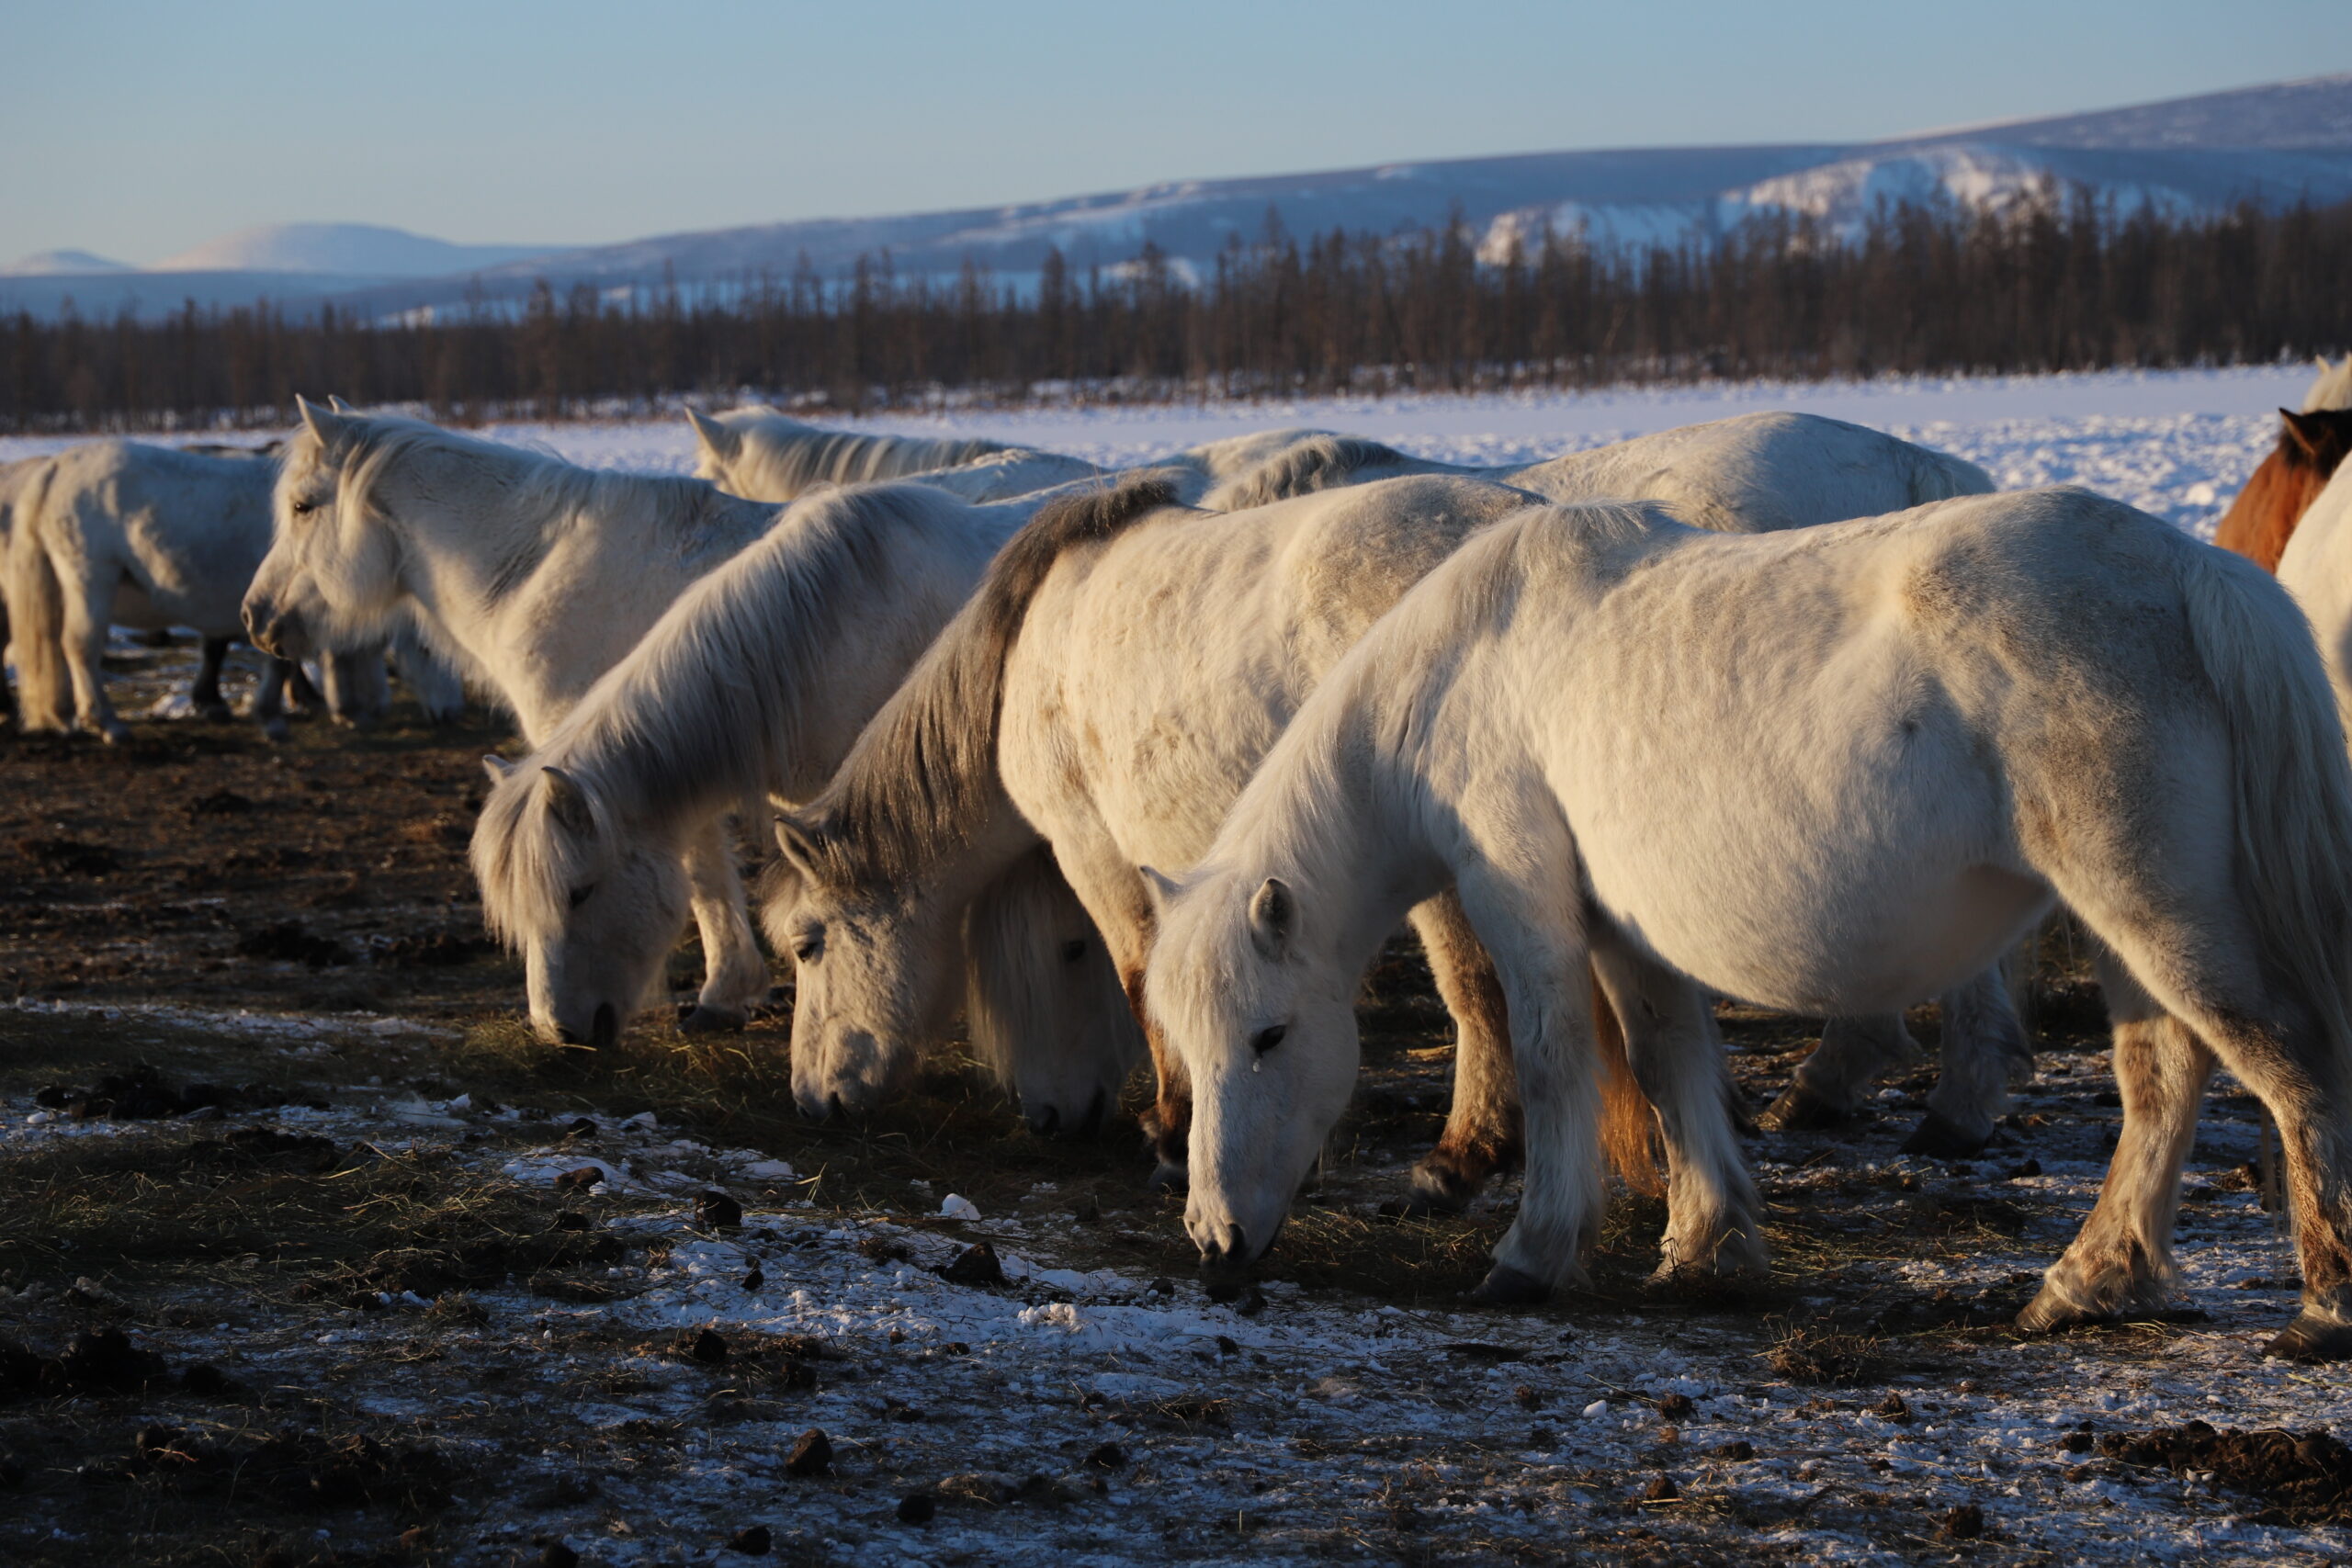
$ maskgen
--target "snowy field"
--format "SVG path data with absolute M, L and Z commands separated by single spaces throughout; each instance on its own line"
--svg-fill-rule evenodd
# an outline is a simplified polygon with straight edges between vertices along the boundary
M 1138 463 L 1203 442 L 1272 426 L 1305 425 L 1370 436 L 1427 458 L 1469 464 L 1526 463 L 1667 428 L 1760 410 L 1786 408 L 1851 421 L 1957 453 L 1983 465 L 2004 488 L 2070 482 L 2098 490 L 2207 536 L 2238 486 L 2276 441 L 2278 406 L 2298 407 L 2312 372 L 2301 365 L 2248 369 L 1784 385 L 1767 383 L 1571 394 L 1487 395 L 1004 412 L 979 411 L 934 418 L 894 417 L 839 423 L 910 434 L 984 435 L 1114 466 Z M 683 419 L 651 423 L 491 424 L 479 433 L 492 439 L 537 445 L 587 466 L 689 472 L 695 446 Z M 59 449 L 71 442 L 49 438 L 0 438 L 0 460 Z
M 390 1167 L 554 1208 L 600 1249 L 595 1268 L 445 1297 L 405 1288 L 293 1305 L 248 1288 L 164 1301 L 75 1283 L 86 1259 L 0 1274 L 0 1335 L 51 1354 L 92 1304 L 173 1369 L 210 1366 L 277 1416 L 230 1416 L 159 1391 L 120 1418 L 227 1452 L 237 1431 L 310 1411 L 324 1428 L 427 1447 L 457 1468 L 439 1514 L 393 1545 L 376 1513 L 305 1521 L 281 1561 L 642 1565 L 748 1562 L 728 1543 L 763 1527 L 781 1562 L 865 1564 L 1656 1562 L 2322 1563 L 2352 1561 L 2352 1531 L 2212 1470 L 2134 1462 L 2126 1438 L 2186 1423 L 2352 1434 L 2352 1379 L 2261 1354 L 2294 1311 L 2297 1263 L 2244 1174 L 2257 1150 L 2253 1102 L 2219 1084 L 2188 1166 L 2179 1310 L 2146 1323 L 2030 1340 L 2004 1326 L 2089 1211 L 2120 1115 L 2108 1053 L 2092 1026 L 2045 1027 L 2040 1076 L 1985 1156 L 1958 1165 L 1899 1155 L 1928 1077 L 1891 1084 L 1859 1130 L 1751 1139 L 1779 1256 L 1770 1289 L 1747 1303 L 1645 1295 L 1636 1282 L 1657 1216 L 1632 1204 L 1596 1295 L 1524 1313 L 1467 1310 L 1454 1295 L 1294 1280 L 1278 1247 L 1255 1293 L 1216 1301 L 1182 1267 L 1177 1208 L 1143 1191 L 1144 1162 L 1124 1142 L 1084 1156 L 1086 1179 L 1001 1183 L 982 1205 L 922 1179 L 833 1195 L 826 1145 L 786 1128 L 749 1147 L 606 1086 L 543 1098 L 469 1085 L 464 1021 L 282 1010 L 262 980 L 250 1008 L 24 999 L 0 1014 L 0 1047 L 71 1030 L 200 1062 L 214 1045 L 276 1063 L 279 1097 L 210 1109 L 202 1137 L 269 1128 L 333 1144 L 333 1181 Z M 1271 423 L 1335 427 L 1454 462 L 1522 461 L 1752 408 L 1797 408 L 1868 423 L 1972 457 L 2007 485 L 2079 482 L 2206 535 L 2311 378 L 2302 367 L 2274 370 L 1035 414 L 875 422 L 892 430 L 974 432 L 1120 464 Z M 85 1157 L 104 1139 L 178 1159 L 189 1129 L 175 1122 L 76 1120 L 19 1079 L 0 1093 L 0 1171 Z M 1330 1168 L 1293 1236 L 1344 1224 L 1372 1252 L 1420 1235 L 1392 1218 L 1414 1145 L 1369 1135 Z M 683 471 L 692 439 L 682 423 L 492 427 L 585 463 Z M 88 1562 L 89 1506 L 0 1513 L 0 1560 Z M 1752 1104 L 1783 1084 L 1800 1040 L 1727 1009 L 1725 1029 Z M 1397 1050 L 1412 1095 L 1442 1093 L 1444 1052 Z M 1465 1237 L 1490 1242 L 1517 1199 L 1510 1181 L 1478 1201 Z M 741 1204 L 741 1224 L 715 1223 L 697 1199 L 715 1190 Z M 128 1481 L 160 1486 L 151 1444 Z M 988 1241 L 1002 1279 L 966 1253 Z M 0 458 L 60 445 L 11 440 Z

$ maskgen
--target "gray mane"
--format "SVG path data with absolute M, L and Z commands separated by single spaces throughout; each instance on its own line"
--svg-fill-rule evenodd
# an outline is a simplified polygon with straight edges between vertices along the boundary
M 823 483 L 848 484 L 882 480 L 957 466 L 1008 449 L 1003 444 L 981 438 L 926 438 L 841 432 L 804 423 L 770 409 L 730 423 L 741 443 L 736 464 L 743 479 L 754 481 L 763 493 L 789 497 Z
M 530 759 L 566 769 L 586 795 L 600 838 L 609 839 L 624 823 L 680 822 L 727 801 L 758 797 L 803 761 L 807 694 L 839 676 L 827 663 L 844 638 L 842 624 L 894 592 L 894 536 L 961 527 L 965 506 L 950 495 L 916 486 L 891 486 L 828 492 L 794 505 L 772 531 L 687 589 L 622 660 L 604 674 Z M 558 919 L 578 868 L 562 863 L 578 840 L 571 834 L 520 831 L 541 792 L 520 784 L 493 790 L 476 836 L 476 867 L 485 888 L 502 888 L 505 899 L 485 898 L 485 916 L 513 923 L 503 904 L 535 908 L 542 924 Z
M 826 791 L 803 815 L 804 840 L 824 879 L 837 886 L 904 880 L 977 833 L 998 799 L 996 757 L 1005 663 L 1037 591 L 1065 551 L 1113 539 L 1138 519 L 1176 503 L 1177 489 L 1169 475 L 1148 471 L 1049 502 L 1000 551 L 975 593 L 859 738 Z
M 1289 446 L 1235 480 L 1222 494 L 1227 509 L 1238 511 L 1344 485 L 1362 469 L 1408 464 L 1412 459 L 1385 444 L 1349 435 L 1314 434 Z

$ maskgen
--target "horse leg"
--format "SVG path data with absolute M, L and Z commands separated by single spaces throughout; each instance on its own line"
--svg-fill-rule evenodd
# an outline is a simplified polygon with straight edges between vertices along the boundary
M 308 673 L 298 661 L 284 660 L 284 709 L 290 716 L 300 717 L 311 716 L 326 707 L 324 696 L 311 682 Z
M 114 594 L 113 583 L 92 584 L 88 562 L 83 562 L 85 570 L 76 578 L 60 572 L 63 585 L 62 652 L 73 684 L 78 725 L 84 729 L 97 732 L 110 745 L 129 739 L 129 728 L 117 716 L 104 687 L 103 659 Z
M 1179 1054 L 1170 1047 L 1150 1016 L 1143 998 L 1143 980 L 1156 931 L 1156 915 L 1149 892 L 1133 864 L 1100 823 L 1090 819 L 1082 825 L 1067 823 L 1050 846 L 1063 877 L 1094 924 L 1147 1046 L 1155 1077 L 1154 1100 L 1138 1117 L 1155 1167 L 1149 1181 L 1154 1188 L 1176 1190 L 1184 1188 L 1192 1104 L 1189 1078 Z
M 2123 1108 L 2123 1126 L 2093 1212 L 2066 1252 L 2046 1273 L 2043 1287 L 2017 1321 L 2027 1331 L 2046 1331 L 2163 1305 L 2176 1279 L 2172 1250 L 2181 1168 L 2194 1137 L 2198 1110 L 2214 1063 L 2211 1053 L 2180 1020 L 2168 1014 L 2109 953 L 2100 953 L 2098 970 L 2113 1023 L 2115 1071 Z
M 1905 1153 L 1944 1158 L 1966 1158 L 1982 1151 L 1994 1134 L 1996 1120 L 2008 1110 L 2010 1085 L 2031 1079 L 2032 1046 L 2012 999 L 2004 968 L 1997 964 L 1941 997 L 1942 1029 L 1937 1084 L 1928 1096 L 1928 1112 L 1903 1146 Z
M 2187 1056 L 2187 1032 L 2267 1107 L 2279 1129 L 2303 1279 L 2301 1310 L 2267 1350 L 2294 1359 L 2352 1359 L 2352 1155 L 2344 1128 L 2352 1123 L 2352 1057 L 2334 1023 L 2344 999 L 2317 993 L 2332 977 L 2265 965 L 2256 930 L 2233 886 L 2153 887 L 2143 830 L 2101 877 L 2066 878 L 2058 890 L 2155 1005 L 2183 1028 L 2165 1046 L 2176 1060 Z M 2138 1256 L 2055 1276 L 2021 1321 L 2029 1326 L 2051 1326 L 2143 1299 L 2160 1285 L 2165 1257 L 2150 1247 Z M 2143 1180 L 2157 1196 L 2140 1195 L 2147 1228 L 2160 1213 L 2167 1234 L 2181 1165 L 2189 1145 L 2195 1097 L 2187 1083 L 2202 1086 L 2202 1069 L 2176 1066 L 2155 1089 L 2175 1122 Z M 2137 997 L 2109 993 L 2118 1027 L 2119 1077 L 2124 1077 L 2122 1021 L 2146 1016 Z M 2125 1078 L 2126 1140 L 2131 1140 L 2133 1091 Z
M 720 814 L 703 826 L 689 841 L 684 863 L 691 885 L 691 903 L 705 954 L 706 976 L 695 1007 L 679 1024 L 683 1032 L 691 1034 L 743 1029 L 751 1006 L 765 998 L 772 983 L 768 968 L 751 929 L 745 895 L 729 840 L 727 816 Z
M 1446 1127 L 1436 1146 L 1413 1168 L 1408 1210 L 1458 1212 L 1468 1204 L 1492 1175 L 1518 1160 L 1521 1134 L 1518 1085 L 1510 1050 L 1510 1026 L 1500 982 L 1455 893 L 1450 891 L 1416 907 L 1408 917 L 1421 942 L 1441 996 L 1455 1022 L 1456 1041 L 1453 1100 Z
M 1860 1112 L 1863 1091 L 1879 1078 L 1917 1063 L 1923 1054 L 1897 1014 L 1826 1019 L 1818 1045 L 1795 1070 L 1790 1086 L 1758 1119 L 1761 1125 L 1776 1131 L 1812 1130 L 1839 1125 Z
M 1758 1220 L 1758 1199 L 1744 1157 L 1732 1111 L 1736 1091 L 1705 993 L 1686 980 L 1616 943 L 1600 943 L 1594 949 L 1593 970 L 1609 1007 L 1622 1024 L 1628 1064 L 1651 1108 L 1666 1145 L 1668 1219 L 1657 1281 L 1696 1276 L 1762 1278 L 1770 1259 Z
M 1524 1304 L 1588 1281 L 1584 1261 L 1599 1234 L 1607 1199 L 1598 1130 L 1601 1102 L 1597 1079 L 1594 993 L 1573 846 L 1559 825 L 1549 854 L 1543 853 L 1546 825 L 1539 819 L 1520 825 L 1510 866 L 1486 860 L 1458 886 L 1462 903 L 1491 958 L 1503 992 L 1522 1106 L 1526 1163 L 1518 1216 L 1493 1250 L 1494 1265 L 1473 1296 L 1490 1304 Z
M 215 722 L 224 722 L 232 716 L 219 688 L 219 679 L 231 639 L 225 637 L 204 636 L 201 640 L 200 665 L 190 690 L 190 706 L 201 718 Z
M 288 660 L 266 656 L 264 671 L 256 690 L 251 715 L 260 725 L 266 738 L 281 743 L 288 738 L 289 732 L 286 716 L 286 697 L 288 676 L 300 677 L 300 666 Z

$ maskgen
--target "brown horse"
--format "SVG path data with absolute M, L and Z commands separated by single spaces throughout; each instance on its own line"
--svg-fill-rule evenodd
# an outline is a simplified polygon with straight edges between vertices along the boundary
M 2280 409 L 2282 425 L 2277 446 L 2261 463 L 2218 525 L 2214 543 L 2250 558 L 2268 571 L 2276 571 L 2278 561 L 2303 513 L 2322 491 L 2352 446 L 2352 410 L 2324 409 L 2300 412 Z

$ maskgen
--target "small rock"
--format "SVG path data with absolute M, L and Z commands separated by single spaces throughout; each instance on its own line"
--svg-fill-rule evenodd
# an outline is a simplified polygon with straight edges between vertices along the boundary
M 688 1353 L 695 1361 L 708 1365 L 723 1364 L 729 1359 L 729 1348 L 726 1339 L 714 1329 L 706 1326 L 696 1334 L 688 1348 Z
M 936 1502 L 933 1495 L 924 1492 L 915 1492 L 903 1496 L 898 1504 L 897 1516 L 901 1522 L 909 1524 L 925 1524 L 933 1519 L 936 1511 Z
M 1151 1293 L 1165 1296 L 1173 1296 L 1175 1290 L 1174 1282 L 1170 1279 L 1162 1277 L 1152 1280 L 1146 1289 Z
M 1654 1503 L 1678 1500 L 1680 1496 L 1679 1488 L 1670 1476 L 1662 1473 L 1653 1478 L 1645 1487 L 1639 1499 L 1644 1502 Z
M 1000 1258 L 989 1242 L 982 1240 L 963 1250 L 955 1259 L 939 1269 L 940 1278 L 951 1283 L 974 1287 L 1000 1286 L 1006 1282 Z
M 1755 1451 L 1752 1443 L 1745 1439 L 1736 1439 L 1723 1443 L 1710 1451 L 1715 1457 L 1734 1461 L 1747 1461 L 1754 1459 Z
M 583 1116 L 573 1121 L 565 1129 L 563 1136 L 569 1139 L 594 1138 L 599 1131 L 596 1123 L 591 1119 Z
M 562 1232 L 585 1232 L 590 1227 L 587 1215 L 577 1211 L 565 1211 L 556 1214 L 552 1226 L 553 1230 Z
M 771 1551 L 773 1543 L 772 1531 L 765 1525 L 753 1525 L 740 1531 L 729 1540 L 725 1550 L 747 1556 L 767 1556 Z
M 939 1213 L 944 1217 L 967 1222 L 977 1222 L 982 1217 L 976 1204 L 962 1195 L 951 1192 L 943 1200 Z
M 558 1540 L 548 1544 L 543 1550 L 538 1560 L 538 1568 L 577 1568 L 581 1561 L 580 1554 L 562 1540 Z
M 834 1451 L 828 1437 L 821 1428 L 810 1428 L 798 1438 L 785 1464 L 786 1473 L 797 1477 L 807 1477 L 824 1473 L 831 1468 Z
M 741 1225 L 743 1213 L 741 1203 L 730 1195 L 723 1191 L 714 1190 L 705 1191 L 696 1198 L 695 1209 L 695 1224 L 709 1229 L 733 1228 Z
M 1872 1408 L 1874 1414 L 1890 1421 L 1899 1424 L 1909 1424 L 1913 1418 L 1911 1410 L 1899 1393 L 1889 1391 L 1884 1399 Z
M 554 1178 L 554 1186 L 560 1191 L 586 1191 L 605 1179 L 605 1173 L 600 1167 L 585 1166 L 561 1173 Z
M 742 1279 L 741 1287 L 745 1292 L 756 1292 L 763 1288 L 765 1282 L 765 1276 L 761 1267 L 755 1263 Z
M 1944 1533 L 1956 1540 L 1973 1540 L 1981 1538 L 1984 1529 L 1984 1514 L 1980 1505 L 1965 1504 L 1954 1507 L 1946 1514 L 1941 1521 Z
M 1679 1392 L 1671 1392 L 1657 1399 L 1655 1407 L 1660 1416 L 1670 1420 L 1687 1419 L 1695 1410 L 1694 1401 L 1688 1395 Z
M 1114 1471 L 1125 1467 L 1126 1457 L 1121 1445 L 1114 1441 L 1106 1441 L 1099 1445 L 1087 1455 L 1084 1464 L 1099 1470 Z

